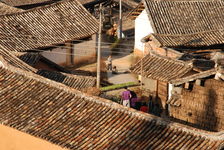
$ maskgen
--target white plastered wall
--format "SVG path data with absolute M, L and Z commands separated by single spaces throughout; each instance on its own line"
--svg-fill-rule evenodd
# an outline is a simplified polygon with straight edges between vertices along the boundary
M 153 33 L 153 30 L 148 17 L 147 14 L 146 10 L 143 10 L 139 16 L 135 19 L 135 48 L 140 50 L 143 51 L 144 47 L 144 43 L 141 42 L 141 39 L 146 36 L 150 34 L 151 33 Z

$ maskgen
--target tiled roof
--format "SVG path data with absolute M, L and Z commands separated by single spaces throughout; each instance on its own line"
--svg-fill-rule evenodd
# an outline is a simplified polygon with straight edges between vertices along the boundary
M 199 79 L 205 78 L 216 74 L 216 70 L 215 69 L 211 69 L 206 71 L 205 71 L 191 75 L 181 78 L 172 80 L 171 79 L 170 83 L 173 84 L 177 85 L 185 83 Z
M 28 64 L 30 64 L 37 59 L 41 58 L 36 56 L 38 56 L 39 55 L 30 54 L 28 53 L 19 57 L 18 55 L 21 55 L 21 52 L 20 54 L 18 53 L 15 55 L 11 52 L 9 52 L 5 50 L 0 49 L 0 55 L 5 59 L 7 63 L 15 67 L 22 69 L 22 70 L 32 72 L 40 75 L 44 77 L 61 83 L 73 88 L 80 90 L 84 88 L 91 87 L 95 86 L 96 80 L 94 77 L 82 76 L 64 73 L 58 72 L 49 71 L 39 70 L 34 68 L 29 65 Z M 25 62 L 29 62 L 28 63 L 27 65 Z M 16 57 L 17 54 L 18 57 Z
M 133 9 L 134 7 L 135 9 L 138 5 L 138 2 L 137 2 L 134 0 L 122 0 L 121 3 L 122 1 L 122 5 Z M 114 1 L 119 3 L 119 0 L 114 0 Z
M 135 19 L 138 17 L 145 8 L 144 4 L 141 2 L 140 2 L 137 7 L 136 7 L 125 17 L 129 17 L 134 20 Z
M 40 56 L 40 61 L 39 62 L 46 64 L 46 65 L 56 71 L 67 73 L 69 73 L 70 75 L 71 71 L 62 66 L 61 66 L 54 62 L 41 55 Z
M 217 149 L 224 141 L 224 135 L 221 133 L 215 133 L 207 132 L 171 122 L 165 121 L 157 117 L 122 106 L 111 101 L 95 97 L 91 97 L 82 93 L 52 81 L 46 80 L 30 72 L 25 72 L 17 68 L 9 66 L 8 68 L 0 68 L 1 89 L 0 98 L 0 122 L 4 125 L 9 126 L 32 135 L 49 141 L 72 150 L 91 149 L 136 149 L 140 150 L 147 149 L 199 149 Z
M 46 4 L 44 3 L 49 4 L 59 1 L 63 1 L 61 0 L 0 0 L 3 2 L 8 5 L 13 6 L 21 6 L 28 5 L 41 4 Z M 82 4 L 87 4 L 96 2 L 105 1 L 107 0 L 77 0 Z
M 0 2 L 0 15 L 10 14 L 20 12 L 22 12 L 22 10 L 14 7 L 12 7 Z
M 39 53 L 29 52 L 24 52 L 26 53 L 20 52 L 15 52 L 14 54 L 20 59 L 26 63 L 32 66 L 33 66 L 40 60 L 41 56 Z
M 56 0 L 1 0 L 2 2 L 7 4 L 11 6 L 17 6 L 26 5 L 30 5 L 40 3 L 51 2 Z
M 63 42 L 70 41 L 85 38 L 90 36 L 94 34 L 98 31 L 98 23 L 96 19 L 76 0 L 64 0 L 64 1 L 45 6 L 39 7 L 19 13 L 10 15 L 0 16 L 0 34 L 1 36 L 0 41 L 0 45 L 9 50 L 14 51 L 24 51 L 39 48 L 47 47 L 56 44 L 65 43 Z
M 154 31 L 154 38 L 159 42 L 161 46 L 173 47 L 182 46 L 208 46 L 218 44 L 222 44 L 224 40 L 223 35 L 224 24 L 223 21 L 224 17 L 222 13 L 222 9 L 224 5 L 224 1 L 159 1 L 145 0 L 146 9 Z
M 108 0 L 78 0 L 80 3 L 84 5 L 89 4 L 96 4 L 102 2 L 106 2 Z
M 92 87 L 96 85 L 96 78 L 87 76 L 81 76 L 69 74 L 64 73 L 60 72 L 44 70 L 38 70 L 37 74 L 47 78 L 55 81 L 58 82 L 62 83 L 70 87 L 80 90 L 85 88 Z
M 187 64 L 182 61 L 170 59 L 165 57 L 154 56 L 150 56 L 150 54 L 149 54 L 146 56 L 134 65 L 131 69 L 133 73 L 141 75 L 141 71 L 143 72 L 143 76 L 147 78 L 150 78 L 162 81 L 169 81 L 172 79 L 180 78 L 181 77 L 191 70 L 192 70 L 192 65 Z
M 224 17 L 222 13 L 222 9 L 224 5 L 224 1 L 167 1 L 159 1 L 145 0 L 145 4 L 149 17 L 153 24 L 154 32 L 158 34 L 175 34 L 173 35 L 180 34 L 189 34 L 201 32 L 206 31 L 210 31 L 214 30 L 223 29 L 224 25 L 223 21 Z
M 0 55 L 10 64 L 14 66 L 24 70 L 27 71 L 35 72 L 38 70 L 34 68 L 27 64 L 23 61 L 16 57 L 17 56 L 13 54 L 13 53 L 3 49 L 4 48 L 0 48 Z
M 224 30 L 218 30 L 214 31 L 210 31 L 202 32 L 191 34 L 174 35 L 158 34 L 151 34 L 151 37 L 152 39 L 158 46 L 163 47 L 178 47 L 182 46 L 189 47 L 198 47 L 209 46 L 219 44 L 223 44 L 224 38 L 223 33 L 224 35 Z

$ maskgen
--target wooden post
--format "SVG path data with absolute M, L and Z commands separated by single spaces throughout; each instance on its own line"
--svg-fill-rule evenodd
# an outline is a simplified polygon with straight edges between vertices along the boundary
M 66 65 L 69 66 L 73 63 L 71 63 L 72 59 L 71 61 L 72 49 L 72 42 L 67 42 L 66 44 L 65 42 L 66 50 L 66 54 L 67 52 L 66 57 Z
M 118 39 L 122 39 L 122 4 L 121 0 L 119 2 L 119 28 Z
M 101 87 L 100 86 L 100 74 L 101 70 L 100 67 L 101 53 L 101 38 L 102 28 L 101 30 L 102 26 L 102 4 L 100 4 L 100 9 L 99 7 L 100 15 L 99 19 L 100 21 L 99 26 L 99 30 L 98 35 L 99 33 L 98 38 L 98 44 L 97 59 L 97 88 Z

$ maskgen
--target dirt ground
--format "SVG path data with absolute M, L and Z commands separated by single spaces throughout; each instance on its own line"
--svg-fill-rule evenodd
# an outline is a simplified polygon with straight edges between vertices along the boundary
M 41 139 L 19 131 L 9 127 L 2 125 L 0 125 L 0 150 L 66 150 L 65 148 L 61 148 L 60 146 L 55 145 L 51 143 Z

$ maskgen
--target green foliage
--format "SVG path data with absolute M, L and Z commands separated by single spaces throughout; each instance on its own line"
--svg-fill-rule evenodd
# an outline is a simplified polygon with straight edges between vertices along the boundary
M 121 41 L 120 39 L 116 38 L 114 42 L 110 47 L 112 51 L 115 50 L 115 47 L 116 49 Z
M 119 89 L 123 88 L 127 86 L 128 87 L 132 86 L 136 86 L 140 84 L 138 83 L 133 82 L 129 82 L 127 83 L 117 84 L 105 87 L 100 88 L 100 89 L 102 92 L 107 91 L 118 89 Z

